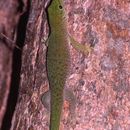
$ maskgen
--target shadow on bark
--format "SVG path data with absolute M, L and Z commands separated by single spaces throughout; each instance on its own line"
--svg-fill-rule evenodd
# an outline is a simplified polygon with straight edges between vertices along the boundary
M 11 123 L 17 101 L 19 92 L 20 79 L 20 75 L 22 59 L 22 50 L 23 48 L 26 35 L 26 28 L 28 20 L 29 14 L 30 5 L 30 1 L 28 0 L 27 7 L 27 8 L 26 12 L 21 15 L 18 25 L 17 35 L 17 39 L 16 42 L 17 46 L 21 49 L 16 48 L 14 49 L 13 58 L 12 71 L 11 82 L 10 93 L 8 98 L 6 111 L 5 114 L 2 125 L 1 130 L 10 130 L 11 126 Z M 20 1 L 20 5 L 19 10 L 22 11 L 23 6 L 24 6 L 22 2 L 23 1 Z

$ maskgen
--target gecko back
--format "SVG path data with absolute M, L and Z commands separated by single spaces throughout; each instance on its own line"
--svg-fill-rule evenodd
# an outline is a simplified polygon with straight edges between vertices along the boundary
M 63 15 L 64 17 L 64 15 L 62 7 L 63 6 L 59 5 L 63 3 L 60 1 L 61 3 L 60 4 L 58 0 L 52 0 L 52 1 L 48 9 L 49 22 L 51 31 L 49 39 L 49 41 L 47 53 L 47 70 L 48 74 L 49 84 L 51 95 L 51 106 L 50 125 L 50 130 L 59 130 L 60 120 L 63 102 L 63 91 L 65 83 L 66 77 L 68 70 L 69 57 L 69 53 L 67 45 L 68 43 L 65 26 Z

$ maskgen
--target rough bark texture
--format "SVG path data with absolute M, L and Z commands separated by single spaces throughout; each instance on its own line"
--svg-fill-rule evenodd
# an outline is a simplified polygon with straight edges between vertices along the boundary
M 68 32 L 77 41 L 82 44 L 88 44 L 93 47 L 93 51 L 87 56 L 77 51 L 70 46 L 71 66 L 68 77 L 66 81 L 66 87 L 70 88 L 74 93 L 76 97 L 76 104 L 75 121 L 73 125 L 69 118 L 69 106 L 65 102 L 64 105 L 63 116 L 61 122 L 61 130 L 130 130 L 130 54 L 130 6 L 130 2 L 127 0 L 81 0 L 64 0 Z M 44 43 L 48 36 L 48 28 L 45 8 L 50 0 L 32 0 L 29 5 L 27 14 L 29 15 L 26 31 L 26 37 L 24 43 L 25 45 L 22 52 L 22 56 L 19 95 L 12 122 L 11 130 L 48 130 L 49 122 L 49 114 L 41 103 L 41 94 L 45 92 L 48 88 L 48 83 L 45 64 L 46 62 L 46 47 Z M 5 60 L 1 63 L 5 68 L 5 64 L 8 60 L 8 65 L 5 70 L 5 75 L 0 83 L 1 87 L 1 82 L 7 80 L 3 83 L 9 88 L 10 80 L 10 72 L 12 54 L 2 42 L 0 47 L 4 47 L 7 51 L 0 50 L 0 55 L 4 56 L 0 60 Z M 1 96 L 5 90 L 1 90 Z M 3 96 L 0 97 L 3 99 Z
M 67 80 L 69 87 L 73 88 L 74 91 L 77 98 L 76 117 L 76 124 L 73 130 L 130 130 L 130 74 L 130 11 L 130 1 L 126 0 L 82 0 L 84 1 L 78 0 L 75 1 L 71 0 L 65 0 L 65 6 L 67 14 L 68 24 L 68 28 L 69 32 L 75 39 L 81 43 L 85 44 L 89 44 L 93 46 L 93 50 L 91 54 L 87 57 L 80 53 L 78 53 L 73 49 L 71 49 L 71 58 L 72 56 L 71 64 L 72 68 L 68 80 Z M 65 130 L 69 129 L 66 124 L 64 128 Z
M 0 129 L 1 127 L 4 115 L 6 110 L 7 104 L 7 100 L 9 95 L 11 83 L 11 74 L 13 70 L 12 69 L 13 57 L 14 47 L 16 47 L 15 42 L 16 44 L 17 30 L 16 32 L 18 21 L 19 21 L 20 13 L 22 13 L 22 8 L 20 7 L 20 3 L 19 1 L 9 0 L 0 0 Z
M 45 11 L 45 4 L 47 7 L 47 5 L 49 1 L 45 0 L 46 1 L 42 0 L 36 1 L 37 0 L 32 0 L 29 6 L 28 11 L 29 9 L 29 14 L 27 26 L 26 31 L 25 45 L 23 49 L 22 58 L 21 72 L 20 79 L 20 84 L 19 95 L 15 112 L 13 118 L 12 123 L 11 130 L 43 130 L 43 123 L 44 123 L 43 119 L 44 117 L 43 106 L 41 103 L 41 95 L 44 91 L 47 80 L 45 63 L 46 57 L 46 47 L 44 43 L 46 40 L 48 36 L 48 32 L 47 19 Z

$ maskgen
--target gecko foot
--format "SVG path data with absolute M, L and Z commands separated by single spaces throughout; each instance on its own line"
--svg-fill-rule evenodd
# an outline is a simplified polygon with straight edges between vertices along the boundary
M 69 110 L 70 112 L 69 117 L 67 123 L 68 121 L 70 125 L 71 124 L 73 128 L 75 125 L 75 121 L 76 123 L 75 117 L 75 113 L 76 103 L 76 99 L 72 91 L 72 90 L 65 88 L 64 91 L 64 96 L 63 94 L 64 100 L 65 100 L 69 102 Z M 42 103 L 46 109 L 50 112 L 50 98 L 51 100 L 50 95 L 50 90 L 46 92 L 42 95 L 41 99 Z
M 50 111 L 50 91 L 48 91 L 44 93 L 41 98 L 42 103 L 47 110 Z
M 64 100 L 68 101 L 69 103 L 69 108 L 70 112 L 69 117 L 67 123 L 68 121 L 70 125 L 71 124 L 74 129 L 76 122 L 75 112 L 76 104 L 76 98 L 73 93 L 72 90 L 66 88 L 64 92 Z

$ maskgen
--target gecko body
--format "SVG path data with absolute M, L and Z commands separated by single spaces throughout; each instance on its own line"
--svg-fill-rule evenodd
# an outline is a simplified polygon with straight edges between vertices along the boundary
M 59 130 L 61 114 L 62 111 L 63 101 L 64 98 L 70 102 L 70 113 L 73 117 L 76 102 L 75 104 L 75 98 L 72 92 L 67 89 L 64 89 L 66 79 L 68 71 L 69 71 L 69 64 L 70 58 L 68 44 L 68 37 L 72 43 L 71 45 L 77 50 L 83 52 L 81 53 L 87 54 L 91 51 L 90 47 L 80 44 L 77 42 L 70 36 L 67 33 L 66 25 L 64 16 L 65 16 L 63 8 L 63 0 L 52 0 L 52 1 L 49 6 L 47 12 L 48 10 L 48 15 L 50 30 L 50 35 L 48 40 L 47 57 L 47 71 L 49 83 L 49 91 L 42 96 L 42 103 L 43 103 L 45 107 L 50 107 L 48 108 L 50 111 L 50 125 L 49 130 Z M 49 105 L 48 103 L 49 101 Z
M 52 0 L 49 7 L 48 8 L 48 13 L 50 29 L 50 36 L 48 41 L 47 60 L 47 68 L 49 83 L 51 100 L 50 110 L 51 111 L 50 118 L 50 130 L 59 130 L 59 127 L 61 114 L 63 102 L 63 91 L 65 83 L 65 81 L 68 69 L 69 58 L 68 43 L 66 30 L 64 20 L 64 15 L 62 7 L 62 1 L 60 0 L 60 2 L 59 4 L 59 0 Z

